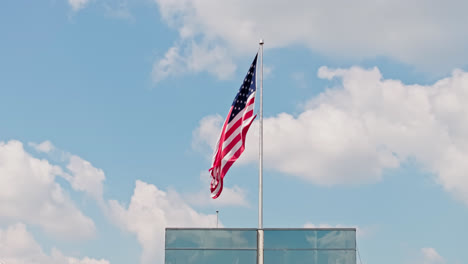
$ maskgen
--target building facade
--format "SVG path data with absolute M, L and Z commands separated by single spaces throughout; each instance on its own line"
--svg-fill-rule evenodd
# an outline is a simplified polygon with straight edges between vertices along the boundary
M 323 228 L 281 229 L 275 228 L 271 229 L 265 228 L 264 233 L 264 264 L 356 264 L 356 228 Z M 257 264 L 257 229 L 227 228 L 204 229 L 196 228 L 167 228 L 165 244 L 165 264 Z

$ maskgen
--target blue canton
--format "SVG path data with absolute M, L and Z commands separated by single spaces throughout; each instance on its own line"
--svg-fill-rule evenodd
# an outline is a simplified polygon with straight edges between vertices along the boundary
M 254 59 L 246 76 L 243 83 L 240 88 L 238 93 L 235 98 L 232 104 L 233 108 L 229 119 L 229 123 L 232 119 L 236 118 L 234 117 L 245 108 L 247 101 L 250 95 L 256 91 L 256 77 L 255 73 L 257 58 L 258 54 Z

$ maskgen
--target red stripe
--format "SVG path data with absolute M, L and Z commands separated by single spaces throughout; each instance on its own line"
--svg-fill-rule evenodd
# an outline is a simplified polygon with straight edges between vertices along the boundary
M 218 180 L 218 182 L 220 177 L 222 180 L 222 176 L 219 175 L 221 173 L 216 173 L 216 171 L 221 169 L 222 161 L 222 155 L 221 157 L 222 151 L 222 143 L 224 142 L 225 138 L 224 132 L 228 123 L 228 118 L 227 118 L 224 123 L 220 138 L 218 147 L 215 158 L 214 159 L 213 165 L 209 170 L 211 173 L 212 179 Z M 231 107 L 229 111 L 228 117 L 229 117 L 232 111 L 233 107 Z M 216 174 L 218 175 L 214 175 L 215 174 Z
M 237 136 L 235 136 L 232 140 L 222 151 L 222 157 L 224 158 L 238 142 L 240 140 L 246 141 L 245 140 L 246 133 L 245 128 L 251 125 L 249 123 L 248 125 L 244 125 L 244 126 Z M 244 118 L 241 120 L 239 121 L 242 121 L 249 118 L 253 115 L 253 110 L 248 112 L 247 112 Z M 229 132 L 233 131 L 231 130 L 226 133 L 226 137 L 224 138 L 229 138 L 232 133 Z M 249 122 L 251 123 L 253 120 Z M 237 121 L 236 124 L 238 123 Z M 243 144 L 245 143 L 244 141 Z
M 225 157 L 227 153 L 229 153 L 234 146 L 242 139 L 242 137 L 241 133 L 238 133 L 233 139 L 226 147 L 222 152 L 222 156 L 223 158 Z
M 221 193 L 223 189 L 223 181 L 221 178 L 221 181 L 217 184 L 221 184 L 220 188 L 218 192 L 219 193 L 217 193 L 211 198 L 214 199 L 218 198 Z M 213 191 L 217 189 L 216 188 L 210 192 L 212 192 L 213 195 Z
M 242 122 L 243 120 L 247 119 L 251 116 L 253 115 L 253 109 L 243 114 L 243 118 L 238 120 L 238 121 L 231 126 L 226 133 L 226 137 L 224 138 L 229 138 L 231 134 L 235 131 Z M 256 98 L 252 98 L 248 103 L 246 106 L 246 107 L 254 103 L 254 99 Z M 229 117 L 231 116 L 229 115 L 228 115 Z
M 249 118 L 253 115 L 253 110 L 249 111 L 248 112 L 244 114 L 243 120 L 245 120 Z
M 236 131 L 238 127 L 242 125 L 242 123 L 243 119 L 241 118 L 233 124 L 232 125 L 232 126 L 228 128 L 228 130 L 225 135 L 225 139 L 228 139 L 234 131 Z
M 232 157 L 228 160 L 222 169 L 221 173 L 221 177 L 224 178 L 224 176 L 232 165 L 240 156 L 243 152 L 245 148 L 245 137 L 248 130 L 256 116 L 251 120 L 251 122 L 246 125 L 245 126 L 242 130 L 242 135 L 243 141 L 242 139 L 242 144 Z
M 247 102 L 246 107 L 254 103 L 255 97 L 252 98 Z
M 229 127 L 229 128 L 225 135 L 225 139 L 226 139 L 230 138 L 233 133 L 242 125 L 243 121 L 250 118 L 253 114 L 253 110 L 250 111 L 244 114 L 243 118 L 238 120 L 232 127 Z
M 224 176 L 232 165 L 238 158 L 242 153 L 244 151 L 244 147 L 242 146 L 241 146 L 225 165 L 222 169 L 221 174 L 224 178 Z

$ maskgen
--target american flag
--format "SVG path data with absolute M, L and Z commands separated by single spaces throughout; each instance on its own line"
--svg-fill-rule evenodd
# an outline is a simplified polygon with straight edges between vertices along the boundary
M 223 126 L 220 136 L 214 151 L 212 168 L 210 170 L 212 178 L 210 187 L 212 199 L 216 199 L 220 195 L 223 189 L 223 179 L 227 172 L 234 162 L 238 159 L 245 149 L 246 134 L 251 124 L 255 118 L 254 114 L 254 108 L 256 89 L 256 70 L 257 54 L 254 59 L 246 76 L 233 102 Z

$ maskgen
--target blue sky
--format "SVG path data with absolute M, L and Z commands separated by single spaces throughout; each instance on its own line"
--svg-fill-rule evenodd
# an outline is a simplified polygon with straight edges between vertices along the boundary
M 257 227 L 257 122 L 253 124 L 248 136 L 246 150 L 226 176 L 224 192 L 218 200 L 210 200 L 209 179 L 210 157 L 223 120 L 257 50 L 260 37 L 265 39 L 264 115 L 265 125 L 264 226 L 272 227 L 357 227 L 358 245 L 363 263 L 444 264 L 466 264 L 465 238 L 468 234 L 468 116 L 468 63 L 466 17 L 463 12 L 468 6 L 464 1 L 325 1 L 283 1 L 147 0 L 67 0 L 25 1 L 4 1 L 0 14 L 0 262 L 7 264 L 52 263 L 85 264 L 162 263 L 165 227 L 215 227 L 218 209 L 224 227 Z

